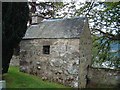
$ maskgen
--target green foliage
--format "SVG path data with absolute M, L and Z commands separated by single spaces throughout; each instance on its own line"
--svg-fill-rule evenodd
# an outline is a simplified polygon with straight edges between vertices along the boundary
M 94 66 L 98 66 L 101 67 L 106 64 L 106 65 L 108 68 L 112 67 L 116 68 L 120 68 L 120 52 L 119 54 L 120 48 L 120 25 L 120 17 L 119 19 L 120 11 L 119 13 L 120 6 L 120 2 L 87 2 L 79 5 L 83 5 L 78 9 L 76 10 L 75 15 L 76 16 L 84 16 L 88 17 L 91 30 L 93 41 L 93 47 L 92 52 L 93 50 L 93 55 L 92 61 Z M 111 45 L 116 44 L 114 43 L 118 44 L 118 46 L 116 45 L 117 50 L 113 52 L 112 49 Z
M 93 34 L 97 33 L 95 32 L 101 32 L 99 33 L 100 37 L 98 37 L 99 39 L 94 42 L 93 45 L 93 49 L 96 48 L 97 48 L 97 53 L 98 51 L 97 55 L 93 55 L 93 58 L 94 62 L 98 62 L 101 67 L 104 64 L 102 63 L 106 64 L 106 66 L 114 68 L 120 68 L 120 59 L 118 51 L 120 50 L 120 48 L 117 46 L 120 45 L 119 41 L 120 37 L 120 29 L 119 24 L 120 26 L 119 19 L 119 13 L 120 3 L 118 2 L 114 3 L 110 2 L 112 3 L 108 2 L 110 3 L 103 3 L 103 5 L 102 3 L 103 7 L 104 8 L 95 14 L 99 14 L 95 18 L 93 29 L 94 33 Z M 113 48 L 115 48 L 110 46 L 114 44 L 117 44 L 114 46 L 118 49 L 116 51 L 112 51 Z M 97 46 L 95 46 L 96 44 L 97 41 Z M 98 59 L 95 58 L 98 57 Z M 94 31 L 95 30 L 97 31 Z
M 42 79 L 36 76 L 30 75 L 25 73 L 19 72 L 19 71 L 18 67 L 11 67 L 10 66 L 9 71 L 8 73 L 4 75 L 4 79 L 6 80 L 7 88 L 47 88 L 45 89 L 52 88 L 71 88 L 69 87 L 68 87 L 58 84 L 51 82 L 46 81 L 42 81 Z
M 106 38 L 104 38 L 101 36 L 97 37 L 99 36 L 94 36 L 92 37 L 93 39 L 93 50 L 92 48 L 93 59 L 92 57 L 93 66 L 100 67 L 104 66 L 102 65 L 109 67 L 107 68 L 111 68 L 115 67 L 113 68 L 118 69 L 120 66 L 119 67 L 120 63 L 120 59 L 119 54 L 117 50 L 116 51 L 112 50 L 114 48 L 110 46 L 113 45 L 117 46 L 118 42 L 116 44 L 114 41 L 110 41 Z M 116 46 L 115 48 L 117 48 Z

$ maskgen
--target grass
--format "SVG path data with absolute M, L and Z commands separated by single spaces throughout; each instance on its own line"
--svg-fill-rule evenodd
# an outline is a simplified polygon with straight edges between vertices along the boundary
M 3 76 L 6 81 L 6 87 L 9 88 L 70 88 L 68 87 L 67 87 L 63 85 L 51 82 L 46 81 L 42 81 L 42 79 L 36 76 L 30 75 L 25 73 L 19 72 L 19 71 L 18 67 L 11 67 L 10 66 L 9 71 L 8 73 L 3 75 Z

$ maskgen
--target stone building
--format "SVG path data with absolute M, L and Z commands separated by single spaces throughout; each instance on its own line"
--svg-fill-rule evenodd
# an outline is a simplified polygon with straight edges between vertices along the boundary
M 91 63 L 91 39 L 89 27 L 87 19 L 82 17 L 75 17 L 77 18 L 59 19 L 45 20 L 36 25 L 33 25 L 29 27 L 27 31 L 25 36 L 20 44 L 20 71 L 39 76 L 44 80 L 47 80 L 64 84 L 65 85 L 73 87 L 84 87 L 86 86 L 87 74 L 88 67 Z

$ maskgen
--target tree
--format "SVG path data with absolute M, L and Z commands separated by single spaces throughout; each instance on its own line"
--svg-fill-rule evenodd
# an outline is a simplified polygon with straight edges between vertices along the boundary
M 98 46 L 95 47 L 95 48 L 97 47 L 98 51 L 97 55 L 93 57 L 94 62 L 98 62 L 100 63 L 99 65 L 101 66 L 105 64 L 106 64 L 106 66 L 119 69 L 120 67 L 120 58 L 118 53 L 119 53 L 120 48 L 117 46 L 120 45 L 120 29 L 119 24 L 120 26 L 119 19 L 119 14 L 120 2 L 114 2 L 116 3 L 110 2 L 104 2 L 106 3 L 101 3 L 100 6 L 104 9 L 99 10 L 99 12 L 97 12 L 95 17 L 94 18 L 94 24 L 93 29 L 94 33 L 93 34 L 95 34 L 97 32 L 99 32 L 99 36 L 100 35 L 97 40 L 96 39 L 94 43 L 98 42 Z M 98 57 L 98 60 L 94 58 Z M 113 49 L 116 47 L 116 50 Z M 114 44 L 114 48 L 113 46 Z
M 119 46 L 120 44 L 119 40 L 120 42 L 120 21 L 119 16 L 120 2 L 86 2 L 85 5 L 78 10 L 77 9 L 76 15 L 81 15 L 81 14 L 88 17 L 91 24 L 91 33 L 93 36 L 93 60 L 92 58 L 93 62 L 100 64 L 98 65 L 101 66 L 106 63 L 106 66 L 114 67 L 115 68 L 119 68 L 120 66 L 120 59 L 119 54 L 120 50 Z M 112 48 L 113 44 L 117 44 L 116 45 L 117 50 L 113 52 Z
M 36 16 L 41 18 L 41 20 L 44 19 L 55 18 L 59 18 L 57 14 L 56 13 L 59 9 L 63 7 L 63 3 L 61 2 L 37 2 L 39 3 L 35 2 L 29 2 L 30 10 L 30 21 L 29 19 L 31 25 L 32 23 L 32 17 L 36 17 Z
M 26 2 L 2 2 L 2 72 L 3 74 L 8 72 L 8 71 L 10 60 L 12 57 L 13 53 L 13 49 L 19 44 L 27 29 L 27 24 L 29 16 L 29 10 L 28 6 Z

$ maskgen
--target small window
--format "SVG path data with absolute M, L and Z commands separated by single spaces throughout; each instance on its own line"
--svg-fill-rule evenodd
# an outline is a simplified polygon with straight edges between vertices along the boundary
M 43 54 L 50 54 L 50 45 L 44 45 L 43 48 Z

